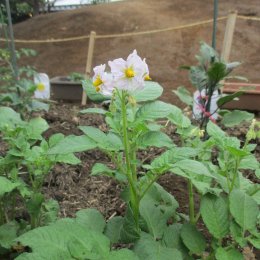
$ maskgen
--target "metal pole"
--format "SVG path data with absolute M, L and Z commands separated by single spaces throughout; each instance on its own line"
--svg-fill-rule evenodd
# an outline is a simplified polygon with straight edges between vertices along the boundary
M 213 26 L 212 41 L 212 48 L 216 49 L 216 37 L 217 25 L 218 9 L 218 0 L 214 0 L 214 11 Z
M 11 15 L 9 0 L 6 0 L 6 7 L 8 22 L 9 33 L 10 41 L 11 52 L 12 60 L 12 64 L 15 80 L 18 80 L 18 71 L 16 55 L 15 50 L 14 36 L 13 31 Z

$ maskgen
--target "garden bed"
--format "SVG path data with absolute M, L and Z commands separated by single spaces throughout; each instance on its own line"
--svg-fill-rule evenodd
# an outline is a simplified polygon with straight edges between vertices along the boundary
M 109 162 L 108 158 L 98 150 L 93 150 L 87 152 L 79 153 L 78 156 L 81 160 L 82 164 L 77 166 L 59 165 L 55 167 L 45 188 L 46 196 L 58 200 L 61 208 L 61 216 L 74 216 L 76 211 L 83 208 L 93 207 L 101 211 L 107 220 L 114 214 L 121 215 L 124 209 L 124 204 L 120 197 L 120 193 L 121 189 L 119 184 L 110 178 L 102 176 L 98 177 L 90 176 L 90 171 L 95 162 Z M 50 111 L 44 115 L 45 119 L 49 122 L 50 128 L 46 134 L 47 136 L 52 134 L 61 132 L 66 135 L 73 134 L 80 135 L 79 125 L 89 125 L 100 128 L 102 130 L 106 130 L 106 125 L 101 115 L 91 115 L 93 114 L 79 115 L 78 113 L 84 107 L 72 104 L 61 103 L 52 107 Z M 172 174 L 166 174 L 159 179 L 159 183 L 174 196 L 179 203 L 179 212 L 188 213 L 188 204 L 187 185 L 184 179 Z M 248 123 L 241 127 L 237 127 L 226 129 L 230 134 L 244 140 L 246 134 L 248 129 Z M 150 161 L 155 157 L 159 155 L 164 150 L 157 148 L 151 148 L 150 150 L 138 155 L 142 158 L 146 158 Z M 169 124 L 166 130 L 177 145 L 179 141 L 175 134 L 175 128 Z M 256 157 L 260 161 L 260 148 L 259 143 L 256 149 Z M 249 174 L 249 178 L 256 182 L 255 176 Z M 89 104 L 90 108 L 98 105 Z
M 46 198 L 58 201 L 60 208 L 59 217 L 75 217 L 78 210 L 92 208 L 98 209 L 107 220 L 111 219 L 116 216 L 125 216 L 126 205 L 120 197 L 122 188 L 120 184 L 110 178 L 102 176 L 90 176 L 92 166 L 96 163 L 104 163 L 110 166 L 110 162 L 109 158 L 98 150 L 93 150 L 86 152 L 77 153 L 77 157 L 81 160 L 82 164 L 71 166 L 64 164 L 57 164 L 53 169 L 43 185 L 43 193 Z M 92 126 L 97 127 L 101 130 L 106 132 L 107 127 L 101 115 L 84 114 L 86 115 L 78 114 L 84 107 L 74 104 L 58 103 L 52 106 L 49 112 L 41 113 L 41 116 L 46 119 L 50 127 L 43 135 L 47 139 L 55 133 L 62 133 L 65 135 L 75 134 L 80 136 L 81 132 L 77 126 Z M 159 178 L 158 182 L 170 193 L 175 197 L 179 204 L 178 213 L 189 214 L 189 200 L 187 192 L 187 184 L 185 179 L 169 173 L 167 173 Z M 162 148 L 152 148 L 138 153 L 138 159 L 149 163 L 165 150 Z M 176 131 L 176 127 L 165 121 L 159 121 L 160 124 L 168 126 L 164 130 L 177 146 L 181 144 Z M 243 141 L 248 130 L 248 123 L 239 127 L 225 129 L 229 134 L 237 137 Z M 251 248 L 245 246 L 243 253 L 246 260 L 256 259 L 260 256 L 257 251 L 252 252 Z M 211 240 L 211 236 L 201 220 L 197 224 L 198 229 L 203 233 L 209 243 Z M 258 182 L 251 170 L 248 170 L 244 172 L 248 179 Z M 258 140 L 258 145 L 255 151 L 256 159 L 260 161 L 260 149 Z M 195 193 L 195 202 L 196 212 L 199 208 L 199 196 Z M 0 156 L 5 153 L 6 147 L 1 145 Z M 27 220 L 29 216 L 23 215 L 19 215 L 19 219 Z M 90 102 L 87 107 L 100 107 Z M 121 248 L 127 245 L 117 244 L 115 248 Z M 171 217 L 167 223 L 171 224 Z M 7 259 L 13 259 L 12 257 Z

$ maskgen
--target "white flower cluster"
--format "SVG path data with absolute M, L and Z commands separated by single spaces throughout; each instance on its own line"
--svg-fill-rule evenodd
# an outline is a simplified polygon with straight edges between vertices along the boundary
M 116 88 L 120 90 L 125 90 L 131 93 L 137 90 L 143 90 L 145 80 L 150 80 L 149 71 L 148 67 L 144 58 L 143 61 L 137 54 L 135 49 L 127 58 L 126 60 L 119 58 L 108 62 L 109 66 L 111 69 L 110 73 L 105 72 L 106 64 L 95 67 L 94 70 L 93 84 L 96 89 L 96 91 L 101 93 L 104 95 L 111 96 L 114 89 Z

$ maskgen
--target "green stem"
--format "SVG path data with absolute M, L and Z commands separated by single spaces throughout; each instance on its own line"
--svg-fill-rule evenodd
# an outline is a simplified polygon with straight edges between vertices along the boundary
M 160 176 L 160 174 L 156 176 L 151 180 L 150 181 L 150 182 L 147 186 L 142 192 L 140 196 L 140 200 L 143 198 L 146 193 L 150 188 L 157 180 Z
M 130 146 L 129 141 L 127 127 L 127 121 L 126 100 L 126 94 L 128 94 L 124 91 L 122 92 L 121 103 L 122 112 L 123 130 L 123 141 L 125 153 L 126 167 L 126 172 L 130 187 L 130 205 L 132 209 L 137 230 L 139 230 L 139 202 L 140 202 L 137 191 L 136 182 L 137 178 L 135 172 L 132 172 L 131 164 L 130 160 L 131 160 L 130 156 L 131 156 Z
M 130 152 L 131 168 L 133 180 L 136 184 L 137 181 L 137 177 L 136 164 L 136 153 L 134 149 L 132 147 L 132 151 Z
M 235 167 L 234 173 L 230 189 L 230 191 L 231 193 L 234 187 L 235 183 L 235 182 L 237 178 L 238 174 L 238 169 L 239 161 L 241 160 L 237 159 L 236 158 Z
M 0 225 L 4 224 L 6 222 L 4 209 L 3 205 L 3 203 L 1 200 L 0 202 Z
M 196 223 L 195 214 L 194 201 L 193 186 L 191 180 L 188 180 L 188 184 L 189 200 L 189 214 L 190 222 L 191 224 L 195 224 Z

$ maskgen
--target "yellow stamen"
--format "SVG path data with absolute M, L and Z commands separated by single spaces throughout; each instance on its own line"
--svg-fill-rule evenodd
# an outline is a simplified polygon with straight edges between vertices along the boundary
M 45 85 L 42 83 L 38 83 L 37 86 L 37 90 L 41 92 L 43 92 L 45 89 Z
M 97 93 L 98 92 L 101 90 L 99 86 L 96 86 L 95 88 Z
M 134 70 L 130 67 L 130 68 L 125 69 L 125 75 L 127 78 L 131 78 L 135 76 L 135 74 Z
M 152 80 L 150 76 L 147 74 L 146 74 L 144 78 L 145 82 L 146 81 Z
M 103 82 L 100 77 L 101 76 L 97 76 L 94 82 L 93 83 L 94 86 L 97 87 L 101 85 L 102 83 L 103 85 Z

